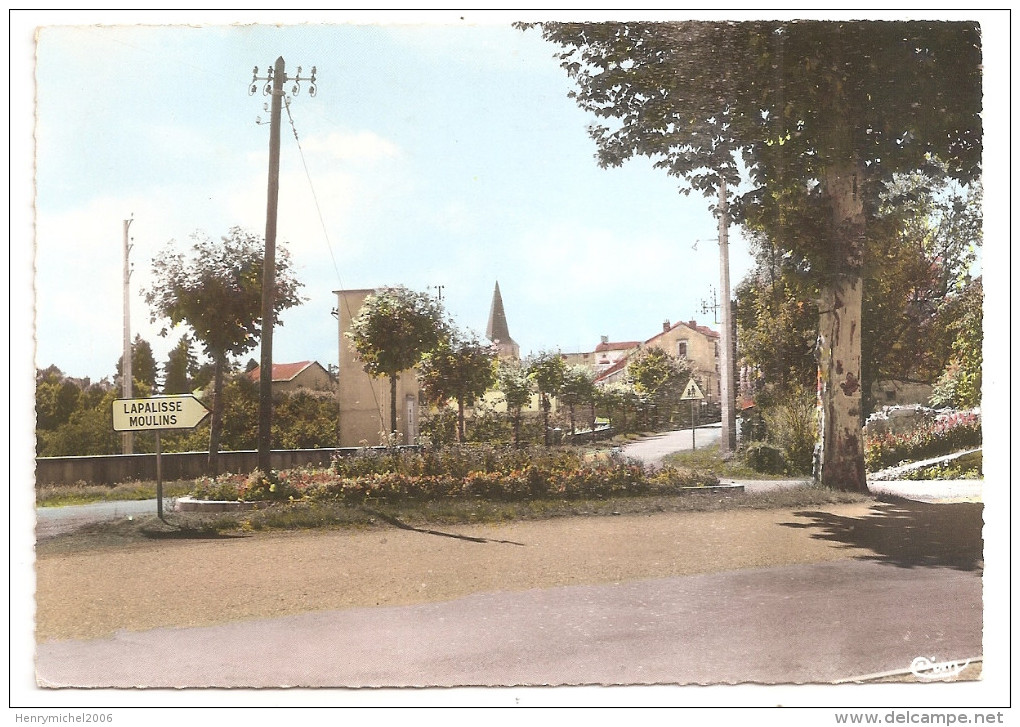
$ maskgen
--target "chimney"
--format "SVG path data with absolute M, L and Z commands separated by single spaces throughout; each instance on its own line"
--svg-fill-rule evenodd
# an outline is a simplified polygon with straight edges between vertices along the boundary
M 667 332 L 670 330 L 671 326 L 670 321 L 669 319 L 665 319 L 663 322 L 663 332 Z
M 697 328 L 697 325 L 696 320 L 690 320 L 688 324 L 690 328 L 695 329 Z

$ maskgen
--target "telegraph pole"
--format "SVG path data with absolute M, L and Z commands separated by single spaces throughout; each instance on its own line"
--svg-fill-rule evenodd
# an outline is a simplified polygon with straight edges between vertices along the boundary
M 735 349 L 733 344 L 732 311 L 730 295 L 728 242 L 728 216 L 726 182 L 720 178 L 719 197 L 720 291 L 720 303 L 722 311 L 722 334 L 720 358 L 721 370 L 721 385 L 722 429 L 720 441 L 720 452 L 725 454 L 733 451 L 736 447 L 735 394 L 733 390 Z
M 266 77 L 258 77 L 258 67 L 253 68 L 253 76 L 248 95 L 253 95 L 258 89 L 258 81 L 264 81 L 263 94 L 271 97 L 270 139 L 264 264 L 263 268 L 261 349 L 259 398 L 258 468 L 267 474 L 271 471 L 272 379 L 272 342 L 275 313 L 275 256 L 279 186 L 280 128 L 284 92 L 283 87 L 286 82 L 293 81 L 291 91 L 295 96 L 300 90 L 300 81 L 306 80 L 310 81 L 309 94 L 314 97 L 316 68 L 312 67 L 311 78 L 301 79 L 301 66 L 294 78 L 288 78 L 285 72 L 285 63 L 282 56 L 277 58 L 273 69 L 267 69 Z
M 133 219 L 123 220 L 123 350 L 121 371 L 122 377 L 122 397 L 129 400 L 132 395 L 133 376 L 132 367 L 132 352 L 130 328 L 130 269 L 129 254 L 132 246 L 129 240 L 129 228 Z M 122 453 L 127 454 L 133 453 L 133 433 L 125 430 L 122 434 Z

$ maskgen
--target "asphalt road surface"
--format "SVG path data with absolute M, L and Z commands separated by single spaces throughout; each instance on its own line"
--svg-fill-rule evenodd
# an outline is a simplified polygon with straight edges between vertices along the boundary
M 87 524 L 143 515 L 155 515 L 157 511 L 157 499 L 148 500 L 103 502 L 61 507 L 36 507 L 36 538 L 42 539 L 70 532 Z M 164 511 L 169 512 L 172 502 L 168 499 L 164 499 Z
M 168 628 L 116 634 L 108 638 L 43 642 L 37 645 L 37 680 L 43 687 L 319 687 L 618 684 L 832 683 L 890 671 L 906 671 L 917 656 L 937 661 L 965 661 L 982 655 L 982 578 L 980 566 L 936 559 L 905 563 L 874 558 L 750 569 L 601 585 L 480 593 L 454 600 L 399 607 L 355 608 L 197 628 Z M 155 501 L 58 509 L 40 514 L 40 532 L 66 527 L 82 518 L 120 517 L 155 510 Z M 887 492 L 906 487 L 916 500 L 981 499 L 979 483 L 879 483 Z M 690 429 L 653 438 L 627 448 L 626 454 L 651 462 L 690 441 Z M 720 430 L 709 428 L 696 431 L 697 444 L 708 443 Z
M 982 655 L 982 586 L 979 572 L 945 567 L 911 568 L 859 559 L 825 563 L 744 570 L 598 586 L 575 586 L 510 593 L 483 593 L 451 601 L 402 607 L 348 609 L 201 628 L 121 632 L 107 639 L 39 643 L 36 676 L 43 687 L 316 687 L 627 684 L 826 683 L 890 671 L 905 671 L 917 656 L 940 661 L 970 659 Z
M 649 465 L 661 465 L 662 458 L 672 453 L 706 447 L 719 441 L 721 433 L 721 424 L 715 424 L 696 428 L 680 430 L 655 434 L 628 444 L 621 448 L 624 455 L 637 459 Z

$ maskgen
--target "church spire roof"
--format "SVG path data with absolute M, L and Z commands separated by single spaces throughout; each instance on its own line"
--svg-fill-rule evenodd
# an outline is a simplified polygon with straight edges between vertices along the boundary
M 493 342 L 506 341 L 510 339 L 506 317 L 500 291 L 498 280 L 495 285 L 486 332 L 486 336 Z
M 486 337 L 500 349 L 501 355 L 507 355 L 515 357 L 519 356 L 517 345 L 510 336 L 499 285 L 497 280 L 495 285 L 486 332 Z

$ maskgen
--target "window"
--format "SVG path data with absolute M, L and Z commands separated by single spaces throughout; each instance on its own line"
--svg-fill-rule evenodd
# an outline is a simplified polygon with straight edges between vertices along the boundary
M 688 340 L 680 340 L 678 343 L 678 356 L 686 358 L 688 350 Z

